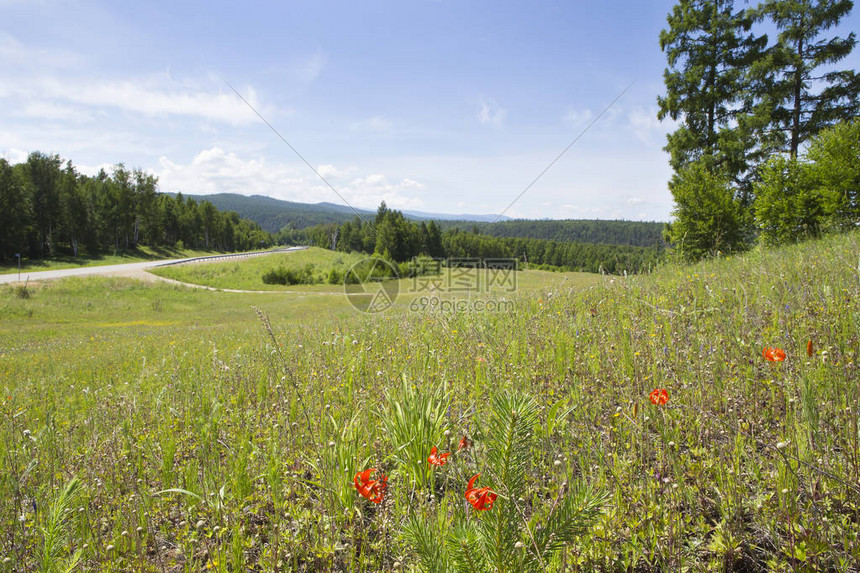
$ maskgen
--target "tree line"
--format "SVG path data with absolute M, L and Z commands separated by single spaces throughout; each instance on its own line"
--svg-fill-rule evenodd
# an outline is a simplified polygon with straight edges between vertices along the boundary
M 9 261 L 17 255 L 37 259 L 66 254 L 77 256 L 85 252 L 89 255 L 105 252 L 124 252 L 140 246 L 189 248 L 222 251 L 242 251 L 271 245 L 274 239 L 254 222 L 240 217 L 235 212 L 222 212 L 206 201 L 185 200 L 180 193 L 175 197 L 157 192 L 157 178 L 139 169 L 130 170 L 120 163 L 108 174 L 103 169 L 94 177 L 79 174 L 70 160 L 65 162 L 58 156 L 32 152 L 25 162 L 13 165 L 0 157 L 0 260 Z
M 844 37 L 828 34 L 854 8 L 851 0 L 766 0 L 750 7 L 747 1 L 740 8 L 731 0 L 682 0 L 673 7 L 659 41 L 669 63 L 664 75 L 666 93 L 658 98 L 658 118 L 678 120 L 678 128 L 667 136 L 666 147 L 674 173 L 668 185 L 675 201 L 674 222 L 667 226 L 665 235 L 681 258 L 693 260 L 721 252 L 741 251 L 759 242 L 771 244 L 797 240 L 831 230 L 849 228 L 860 222 L 857 187 L 859 158 L 856 134 L 860 77 L 854 70 L 839 69 L 838 63 L 851 53 L 857 41 L 853 32 Z M 773 38 L 765 30 L 776 30 Z
M 663 223 L 619 220 L 509 220 L 490 224 L 482 224 L 478 226 L 480 232 L 495 237 L 509 237 L 547 239 L 559 242 L 575 242 L 614 245 L 633 245 L 646 247 L 663 244 Z M 453 228 L 467 228 L 468 222 L 462 221 L 442 221 L 438 223 L 442 231 Z
M 644 271 L 655 266 L 662 257 L 662 246 L 645 247 L 629 245 L 600 244 L 517 237 L 496 237 L 478 232 L 478 227 L 468 232 L 455 228 L 442 231 L 435 221 L 410 222 L 400 211 L 389 209 L 383 201 L 373 220 L 356 218 L 352 221 L 341 224 L 334 223 L 319 225 L 299 231 L 285 229 L 278 236 L 279 242 L 303 242 L 343 252 L 356 252 L 376 255 L 400 264 L 405 271 L 408 262 L 419 256 L 427 256 L 439 259 L 455 259 L 476 258 L 483 259 L 502 258 L 515 259 L 534 268 L 549 268 L 563 270 L 616 273 Z

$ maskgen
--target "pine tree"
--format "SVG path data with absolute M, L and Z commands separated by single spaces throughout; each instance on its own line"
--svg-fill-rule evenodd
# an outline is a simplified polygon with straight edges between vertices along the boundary
M 24 257 L 24 249 L 32 218 L 31 204 L 24 185 L 21 179 L 5 159 L 0 158 L 0 260 L 5 261 L 9 260 L 14 261 L 16 254 Z
M 848 56 L 856 44 L 855 33 L 851 33 L 846 37 L 822 38 L 823 33 L 835 26 L 851 11 L 854 3 L 850 0 L 766 0 L 760 12 L 769 17 L 780 31 L 776 48 L 770 61 L 774 78 L 770 96 L 772 100 L 772 122 L 784 135 L 788 151 L 792 157 L 797 157 L 801 144 L 825 127 L 857 115 L 860 78 L 853 70 L 835 71 L 821 71 L 826 67 L 836 63 Z
M 667 228 L 667 237 L 679 250 L 683 258 L 692 260 L 719 251 L 743 249 L 748 231 L 742 227 L 748 218 L 742 216 L 741 209 L 750 202 L 750 173 L 763 152 L 756 135 L 762 125 L 768 123 L 769 115 L 763 119 L 752 90 L 756 77 L 752 72 L 766 50 L 767 38 L 751 31 L 757 15 L 753 10 L 735 10 L 733 0 L 681 0 L 667 17 L 669 29 L 661 31 L 660 44 L 667 56 L 668 67 L 664 74 L 667 95 L 658 98 L 660 120 L 670 117 L 681 122 L 679 128 L 667 136 L 671 167 L 676 172 L 669 185 L 675 201 L 676 222 Z M 711 213 L 699 206 L 711 206 L 719 212 Z
M 667 95 L 658 97 L 660 121 L 668 117 L 681 122 L 677 130 L 669 135 L 666 149 L 670 154 L 670 162 L 676 174 L 692 163 L 700 161 L 711 172 L 721 171 L 733 179 L 740 179 L 749 169 L 748 152 L 755 144 L 749 133 L 739 127 L 739 118 L 750 112 L 753 102 L 748 89 L 748 70 L 765 50 L 767 38 L 750 32 L 755 14 L 750 11 L 735 11 L 733 0 L 681 0 L 667 17 L 669 28 L 660 33 L 660 47 L 666 54 L 669 67 L 663 72 Z

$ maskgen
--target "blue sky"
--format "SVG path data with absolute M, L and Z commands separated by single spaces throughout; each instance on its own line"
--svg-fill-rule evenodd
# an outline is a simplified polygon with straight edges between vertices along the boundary
M 302 202 L 341 201 L 224 83 L 225 78 L 355 207 L 374 208 L 382 199 L 395 208 L 452 213 L 500 213 L 632 81 L 632 88 L 505 214 L 531 218 L 616 218 L 668 221 L 672 206 L 666 183 L 671 173 L 663 146 L 671 124 L 656 121 L 656 96 L 662 92 L 665 61 L 657 40 L 673 1 L 510 2 L 403 0 L 396 2 L 287 2 L 243 4 L 231 2 L 42 2 L 38 0 L 0 0 L 0 155 L 17 162 L 34 150 L 60 154 L 88 174 L 120 162 L 156 173 L 162 192 L 262 194 Z M 840 31 L 857 28 L 854 13 Z M 857 53 L 844 66 L 857 68 Z

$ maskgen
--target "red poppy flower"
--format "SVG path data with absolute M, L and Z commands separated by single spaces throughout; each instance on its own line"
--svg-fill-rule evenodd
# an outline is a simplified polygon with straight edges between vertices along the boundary
M 764 347 L 762 353 L 764 358 L 769 361 L 773 362 L 777 362 L 784 361 L 786 356 L 785 352 L 780 348 L 776 348 Z
M 464 435 L 459 441 L 457 450 L 458 452 L 464 449 L 469 449 L 471 445 L 471 442 L 468 437 Z
M 660 388 L 654 390 L 649 394 L 649 398 L 652 404 L 657 405 L 663 405 L 667 403 L 669 399 L 668 393 L 666 389 L 658 389 Z
M 490 487 L 473 488 L 474 483 L 481 474 L 479 473 L 474 476 L 469 480 L 465 494 L 466 498 L 473 507 L 478 510 L 488 510 L 492 508 L 494 502 L 498 496 Z
M 428 462 L 433 465 L 440 466 L 444 465 L 447 461 L 446 458 L 451 455 L 450 452 L 443 453 L 441 454 L 437 454 L 437 449 L 434 445 L 431 449 L 430 455 L 428 458 Z
M 808 357 L 812 357 L 813 355 L 813 343 L 811 339 L 810 339 L 807 344 L 807 353 Z
M 382 502 L 387 486 L 387 476 L 382 474 L 380 480 L 371 480 L 370 476 L 377 469 L 369 469 L 355 474 L 354 479 L 354 486 L 362 496 L 374 503 L 378 504 Z

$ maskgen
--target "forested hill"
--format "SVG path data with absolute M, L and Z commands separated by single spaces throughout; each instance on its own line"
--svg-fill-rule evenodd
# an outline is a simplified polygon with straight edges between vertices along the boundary
M 236 212 L 241 216 L 255 221 L 266 231 L 275 233 L 285 227 L 291 227 L 298 230 L 321 224 L 344 223 L 354 218 L 356 214 L 351 208 L 327 203 L 311 204 L 286 201 L 258 195 L 250 196 L 228 193 L 207 195 L 185 195 L 186 198 L 192 198 L 198 201 L 208 201 L 220 210 Z M 362 217 L 373 217 L 376 212 L 357 209 Z
M 509 220 L 490 225 L 477 224 L 478 229 L 481 233 L 496 237 L 503 237 L 553 240 L 560 243 L 571 242 L 613 245 L 624 245 L 648 247 L 663 244 L 662 233 L 665 223 L 616 220 Z M 466 221 L 440 221 L 439 225 L 442 230 L 457 228 L 470 231 L 476 224 Z
M 346 205 L 324 202 L 312 204 L 287 201 L 259 195 L 248 196 L 229 193 L 208 195 L 184 195 L 199 201 L 208 201 L 221 210 L 237 212 L 240 216 L 257 221 L 264 230 L 275 233 L 286 227 L 299 230 L 321 224 L 344 223 L 353 219 L 357 214 L 366 219 L 375 217 L 376 212 L 364 209 L 354 209 Z M 465 229 L 465 225 L 486 223 L 495 219 L 496 215 L 464 214 L 454 215 L 416 211 L 403 211 L 405 218 L 415 221 L 429 220 L 444 221 L 456 220 L 457 225 L 447 225 L 446 229 L 458 225 Z M 501 217 L 504 222 L 509 217 Z
M 404 218 L 415 221 L 435 220 L 440 229 L 470 231 L 476 228 L 482 233 L 497 237 L 553 240 L 560 243 L 571 242 L 612 245 L 624 245 L 648 247 L 662 245 L 662 235 L 663 223 L 614 220 L 503 220 L 491 225 L 478 219 L 485 216 L 475 215 L 463 215 L 463 219 L 446 220 L 442 218 L 451 216 L 411 211 L 403 212 Z M 276 233 L 286 227 L 296 230 L 307 229 L 318 225 L 341 224 L 355 220 L 356 213 L 348 206 L 329 203 L 310 204 L 286 201 L 258 195 L 250 196 L 224 193 L 203 196 L 185 195 L 186 198 L 210 202 L 220 210 L 236 212 L 241 216 L 255 221 L 266 231 Z M 373 220 L 377 212 L 357 209 L 364 220 Z

